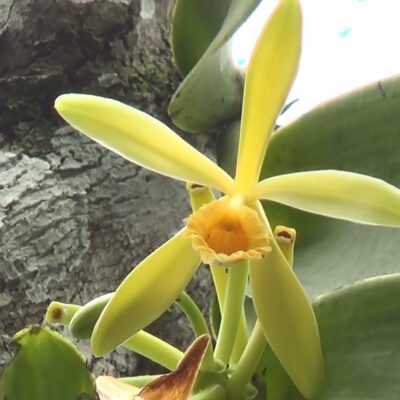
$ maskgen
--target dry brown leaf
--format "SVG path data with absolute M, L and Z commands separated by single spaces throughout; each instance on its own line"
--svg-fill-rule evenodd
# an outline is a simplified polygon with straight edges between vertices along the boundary
M 136 398 L 138 400 L 187 400 L 193 387 L 195 381 L 205 352 L 211 338 L 207 335 L 202 335 L 195 340 L 185 353 L 176 370 L 170 374 L 164 375 L 144 387 Z
M 169 374 L 161 376 L 141 389 L 122 382 L 115 378 L 108 376 L 99 376 L 96 380 L 96 389 L 100 400 L 187 400 L 193 387 L 195 381 L 205 352 L 211 338 L 207 335 L 202 335 L 195 340 L 185 353 L 176 370 Z

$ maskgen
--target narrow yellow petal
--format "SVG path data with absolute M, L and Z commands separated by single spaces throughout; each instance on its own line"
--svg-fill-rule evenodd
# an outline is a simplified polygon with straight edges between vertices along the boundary
M 400 190 L 382 180 L 359 174 L 341 171 L 328 170 L 303 172 L 277 176 L 260 182 L 256 187 L 256 197 L 274 201 L 288 205 L 295 208 L 329 217 L 347 220 L 360 223 L 396 227 L 400 227 Z
M 74 127 L 104 146 L 114 151 L 127 159 L 156 172 L 178 179 L 217 188 L 222 191 L 228 193 L 232 192 L 234 183 L 231 177 L 214 163 L 191 146 L 160 121 L 141 111 L 117 101 L 96 96 L 77 94 L 68 94 L 58 97 L 55 103 L 55 108 L 64 119 Z
M 301 35 L 301 10 L 298 0 L 282 0 L 264 28 L 257 42 L 246 73 L 240 138 L 236 176 L 240 189 L 249 196 L 258 179 L 261 167 L 271 133 L 274 127 L 277 118 L 283 106 L 297 70 L 300 55 Z
M 286 260 L 274 238 L 271 239 L 272 252 L 264 259 L 250 262 L 250 275 L 252 292 L 255 309 L 261 326 L 267 341 L 291 379 L 306 399 L 312 399 L 321 387 L 323 376 L 323 365 L 319 333 L 314 313 L 306 294 L 296 276 Z
M 151 254 L 136 267 L 124 280 L 118 288 L 114 295 L 103 311 L 95 326 L 92 337 L 92 350 L 95 355 L 102 355 L 112 350 L 158 317 L 171 305 L 188 283 L 200 263 L 199 254 L 193 249 L 189 239 L 185 235 L 185 228 L 167 242 Z

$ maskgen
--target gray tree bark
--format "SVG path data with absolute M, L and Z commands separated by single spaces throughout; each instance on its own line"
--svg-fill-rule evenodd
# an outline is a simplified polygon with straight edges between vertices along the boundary
M 169 41 L 172 0 L 0 0 L 0 335 L 0 367 L 10 358 L 9 337 L 27 324 L 42 322 L 47 305 L 52 300 L 81 304 L 99 295 L 114 290 L 131 268 L 176 231 L 189 211 L 189 205 L 183 184 L 146 171 L 97 145 L 65 125 L 52 109 L 56 95 L 72 91 L 102 95 L 125 101 L 167 122 L 166 107 L 179 78 L 173 65 Z M 190 331 L 178 310 L 172 309 L 149 329 L 184 349 L 191 339 Z M 137 359 L 125 351 L 119 350 L 99 363 L 89 360 L 96 373 L 131 374 L 137 372 Z M 191 284 L 192 295 L 204 306 L 210 294 L 207 271 L 203 268 Z M 198 137 L 189 139 L 204 151 L 209 151 L 207 142 Z M 138 365 L 142 373 L 150 370 L 147 365 Z

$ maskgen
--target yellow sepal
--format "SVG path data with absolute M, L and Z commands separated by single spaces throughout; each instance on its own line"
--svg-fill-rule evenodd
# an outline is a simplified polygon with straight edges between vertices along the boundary
M 284 104 L 298 68 L 301 44 L 301 10 L 298 0 L 282 0 L 266 24 L 257 42 L 248 66 L 245 82 L 241 127 L 236 177 L 240 190 L 247 195 L 251 196 L 251 192 L 258 179 L 268 142 L 278 116 Z
M 323 365 L 319 333 L 318 328 L 313 310 L 305 292 L 293 271 L 281 251 L 273 236 L 271 242 L 272 252 L 262 260 L 255 260 L 250 262 L 250 279 L 254 304 L 258 319 L 268 343 L 286 371 L 303 396 L 307 399 L 313 399 L 320 389 L 323 379 Z
M 185 228 L 152 253 L 135 268 L 124 280 L 118 288 L 112 298 L 103 311 L 95 326 L 92 336 L 91 344 L 93 353 L 98 356 L 102 355 L 112 350 L 160 316 L 174 301 L 185 287 L 195 272 L 200 262 L 198 253 L 193 249 L 189 239 L 184 235 Z
M 191 146 L 164 124 L 147 114 L 120 102 L 113 100 L 96 96 L 79 94 L 68 94 L 58 97 L 55 103 L 55 107 L 59 114 L 71 125 L 89 137 L 131 161 L 157 172 L 180 180 L 189 181 L 216 188 L 224 192 L 229 193 L 233 191 L 234 183 L 231 177 L 214 163 Z
M 400 190 L 393 186 L 379 179 L 355 173 L 331 170 L 301 172 L 273 177 L 260 182 L 256 187 L 256 197 L 275 201 L 295 208 L 329 217 L 347 220 L 360 223 L 396 227 L 400 227 Z

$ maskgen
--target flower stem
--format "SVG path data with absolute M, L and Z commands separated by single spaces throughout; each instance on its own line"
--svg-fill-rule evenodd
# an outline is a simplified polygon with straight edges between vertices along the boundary
M 242 308 L 241 314 L 234 345 L 229 363 L 232 364 L 236 364 L 240 358 L 241 355 L 246 345 L 248 340 L 246 319 L 243 307 Z M 224 306 L 224 302 L 226 289 L 227 279 L 227 274 L 226 270 L 223 266 L 217 265 L 211 265 L 210 267 L 219 305 L 219 309 L 223 310 Z
M 178 307 L 182 310 L 189 320 L 191 324 L 196 337 L 206 334 L 210 336 L 210 333 L 206 322 L 203 315 L 198 307 L 191 297 L 187 293 L 183 291 L 175 302 Z M 221 366 L 214 360 L 212 344 L 210 342 L 204 355 L 201 369 L 203 370 L 212 371 L 221 369 Z
M 235 367 L 228 383 L 228 391 L 233 399 L 242 399 L 245 389 L 256 369 L 267 344 L 259 322 L 257 320 L 247 346 L 246 347 L 238 363 Z
M 187 293 L 183 291 L 179 296 L 175 302 L 175 303 L 183 312 L 189 320 L 196 337 L 205 334 L 209 335 L 209 330 L 206 322 L 203 315 L 197 305 L 193 300 Z
M 243 261 L 228 268 L 228 274 L 226 290 L 222 312 L 222 318 L 214 355 L 216 359 L 221 361 L 225 364 L 228 364 L 232 351 L 237 333 L 239 323 L 243 309 L 243 304 L 248 274 L 248 261 Z
M 189 397 L 189 400 L 224 400 L 226 396 L 225 397 L 225 392 L 224 388 L 220 385 L 216 384 L 196 394 Z
M 126 341 L 123 344 L 123 346 L 149 359 L 170 370 L 175 370 L 179 362 L 183 356 L 183 354 L 180 350 L 149 333 L 144 331 L 139 331 Z
M 133 385 L 137 387 L 141 388 L 150 383 L 161 376 L 162 375 L 143 375 L 141 376 L 117 378 L 122 382 Z

